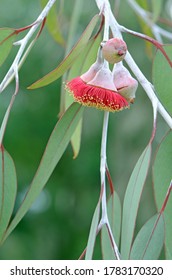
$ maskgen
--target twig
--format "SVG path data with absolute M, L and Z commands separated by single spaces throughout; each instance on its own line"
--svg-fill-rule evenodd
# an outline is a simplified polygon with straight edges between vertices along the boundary
M 111 243 L 112 247 L 114 251 L 115 256 L 117 260 L 120 260 L 120 256 L 119 251 L 114 238 L 109 221 L 107 211 L 106 189 L 106 182 L 105 178 L 106 172 L 106 155 L 107 137 L 108 124 L 109 116 L 109 112 L 105 112 L 104 114 L 104 118 L 102 134 L 101 153 L 100 173 L 101 175 L 101 185 L 103 190 L 101 202 L 102 206 L 102 214 L 101 218 L 97 231 L 99 232 L 103 225 L 106 225 Z
M 137 79 L 140 83 L 152 103 L 152 104 L 157 103 L 158 112 L 161 114 L 164 119 L 171 129 L 172 129 L 172 119 L 159 100 L 156 95 L 152 84 L 148 81 L 137 65 L 132 57 L 128 51 L 125 60 L 129 67 L 132 71 Z M 103 3 L 106 3 L 106 13 L 108 14 L 110 21 L 110 27 L 112 31 L 114 37 L 117 37 L 122 38 L 121 29 L 122 31 L 124 27 L 118 24 L 111 10 L 108 0 L 95 0 L 99 9 L 102 7 Z
M 146 11 L 135 2 L 135 0 L 127 0 L 127 1 L 130 6 L 144 21 L 151 29 L 154 35 L 157 40 L 161 40 L 159 35 L 161 35 L 167 38 L 168 39 L 172 40 L 172 33 L 167 31 L 164 29 L 160 27 L 152 21 L 152 17 L 151 13 Z
M 120 258 L 120 254 L 113 235 L 109 221 L 107 211 L 106 188 L 106 179 L 105 181 L 106 173 L 106 165 L 107 167 L 106 160 L 106 154 L 107 138 L 108 126 L 109 116 L 109 112 L 105 112 L 104 115 L 103 128 L 102 132 L 101 153 L 100 171 L 101 177 L 101 188 L 103 192 L 102 193 L 101 203 L 102 207 L 102 213 L 100 222 L 98 226 L 97 233 L 101 230 L 103 225 L 106 225 L 111 243 L 112 247 L 114 251 L 114 254 L 117 260 L 121 259 Z M 98 1 L 100 5 L 100 10 L 104 15 L 105 20 L 104 31 L 103 41 L 107 41 L 109 38 L 109 23 L 110 25 L 109 19 L 110 21 L 109 14 L 109 4 L 108 0 L 103 1 L 99 0 Z
M 19 90 L 19 82 L 18 69 L 14 69 L 14 74 L 16 82 L 16 86 L 15 91 L 11 98 L 10 103 L 6 111 L 5 115 L 3 119 L 2 124 L 0 128 L 0 146 L 1 148 L 2 144 L 6 128 L 10 113 L 14 102 Z
M 15 69 L 18 69 L 18 66 L 22 57 L 22 56 L 29 41 L 39 26 L 43 21 L 47 15 L 49 11 L 53 5 L 56 1 L 57 0 L 49 0 L 47 4 L 39 16 L 26 35 L 23 39 L 15 43 L 15 45 L 20 45 L 20 47 L 16 56 L 12 64 L 4 78 L 0 85 L 0 93 L 3 91 L 8 83 L 8 80 L 10 80 L 14 73 Z
M 152 137 L 152 141 L 155 134 L 156 127 L 157 111 L 160 113 L 171 129 L 172 127 L 172 119 L 158 99 L 154 91 L 153 85 L 148 81 L 135 62 L 128 51 L 125 60 L 130 68 L 145 91 L 149 98 L 152 104 L 153 110 L 153 123 L 154 127 Z M 105 174 L 106 164 L 106 151 L 107 133 L 108 121 L 109 113 L 105 113 L 104 118 L 103 130 L 102 134 L 101 155 L 101 166 L 100 170 L 101 174 L 101 187 L 103 188 L 102 203 L 102 216 L 98 228 L 98 232 L 105 223 L 107 227 L 111 242 L 113 248 L 117 259 L 120 259 L 118 248 L 113 237 L 110 226 L 107 213 L 106 194 Z M 116 20 L 113 14 L 108 0 L 95 0 L 98 7 L 101 12 L 105 15 L 105 22 L 108 17 L 109 21 L 108 22 L 112 31 L 114 37 L 123 38 L 121 33 L 124 29 L 124 27 L 120 26 Z M 155 25 L 154 27 L 154 33 L 155 31 Z
M 28 48 L 27 46 L 28 42 L 36 31 L 40 24 L 42 23 L 42 25 L 41 29 L 37 35 L 36 38 L 39 36 L 45 22 L 45 19 L 49 11 L 56 0 L 49 0 L 49 1 L 35 22 L 26 28 L 22 28 L 17 31 L 18 32 L 22 30 L 27 30 L 30 26 L 30 29 L 26 35 L 23 39 L 19 41 L 14 43 L 14 45 L 20 45 L 20 47 L 16 56 L 12 64 L 3 80 L 0 85 L 0 93 L 6 88 L 11 81 L 15 76 L 16 86 L 15 91 L 13 95 L 12 96 L 10 103 L 7 109 L 0 128 L 0 146 L 1 148 L 2 144 L 7 124 L 10 114 L 12 108 L 16 97 L 18 93 L 19 89 L 19 77 L 18 73 L 19 69 L 33 45 L 36 39 L 33 39 Z

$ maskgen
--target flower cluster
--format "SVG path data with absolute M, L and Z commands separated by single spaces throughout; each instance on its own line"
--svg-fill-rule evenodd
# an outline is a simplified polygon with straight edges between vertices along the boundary
M 123 65 L 121 61 L 124 58 L 127 51 L 127 47 L 124 41 L 118 38 L 114 38 L 102 43 L 98 52 L 97 59 L 95 63 L 91 66 L 87 72 L 80 76 L 75 78 L 65 84 L 68 91 L 72 94 L 75 100 L 83 105 L 88 106 L 96 107 L 96 108 L 112 112 L 121 110 L 129 107 L 129 103 L 133 103 L 137 86 L 137 81 L 133 78 L 131 76 L 129 72 Z M 108 62 L 115 64 L 113 72 L 110 71 Z

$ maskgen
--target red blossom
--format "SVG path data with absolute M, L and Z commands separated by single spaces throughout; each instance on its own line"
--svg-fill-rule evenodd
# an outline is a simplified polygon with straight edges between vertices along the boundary
M 72 81 L 67 82 L 66 87 L 68 91 L 72 94 L 75 100 L 83 105 L 88 106 L 97 107 L 95 108 L 100 109 L 113 112 L 122 110 L 129 107 L 129 104 L 126 99 L 117 92 L 109 89 L 98 86 L 88 84 L 83 81 L 80 77 L 77 77 L 71 80 Z

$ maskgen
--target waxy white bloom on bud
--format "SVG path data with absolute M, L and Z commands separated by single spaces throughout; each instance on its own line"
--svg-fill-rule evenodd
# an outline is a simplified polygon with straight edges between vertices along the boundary
M 135 95 L 138 85 L 138 84 L 137 80 L 133 78 L 128 70 L 128 69 L 123 66 L 122 62 L 119 62 L 121 63 L 117 63 L 114 67 L 113 74 L 113 80 L 118 92 L 123 96 L 127 99 L 126 100 L 130 102 L 130 103 L 134 103 Z
M 127 50 L 127 46 L 125 42 L 122 39 L 118 38 L 113 38 L 105 42 L 102 42 L 101 47 L 102 45 L 102 52 L 104 59 L 108 61 L 109 63 L 114 64 L 119 62 L 123 60 L 126 54 Z

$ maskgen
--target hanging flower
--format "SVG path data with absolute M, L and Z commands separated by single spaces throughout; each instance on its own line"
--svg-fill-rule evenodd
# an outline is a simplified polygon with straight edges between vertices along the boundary
M 97 107 L 95 108 L 110 111 L 119 111 L 125 108 L 130 107 L 126 99 L 118 93 L 114 83 L 113 82 L 113 77 L 111 71 L 106 66 L 102 66 L 102 68 L 96 72 L 96 74 L 92 72 L 93 67 L 90 68 L 90 71 L 88 71 L 80 77 L 77 77 L 70 81 L 66 85 L 67 89 L 73 96 L 75 100 L 83 105 L 88 106 Z
M 95 63 L 91 66 L 87 72 L 80 76 L 75 78 L 70 81 L 66 83 L 66 89 L 71 93 L 75 100 L 85 106 L 91 106 L 100 109 L 113 112 L 122 110 L 129 107 L 129 101 L 131 104 L 137 87 L 135 81 L 131 76 L 127 75 L 127 87 L 124 79 L 122 85 L 123 73 L 126 71 L 121 72 L 121 68 L 115 68 L 113 75 L 109 68 L 108 63 L 116 63 L 116 65 L 120 64 L 119 62 L 123 60 L 127 51 L 127 47 L 125 42 L 121 39 L 117 38 L 112 38 L 106 42 L 102 42 L 98 52 L 97 59 Z M 126 90 L 131 91 L 127 96 Z M 134 84 L 129 83 L 129 79 L 132 83 Z M 120 73 L 117 73 L 119 69 Z M 124 78 L 126 78 L 126 74 Z

